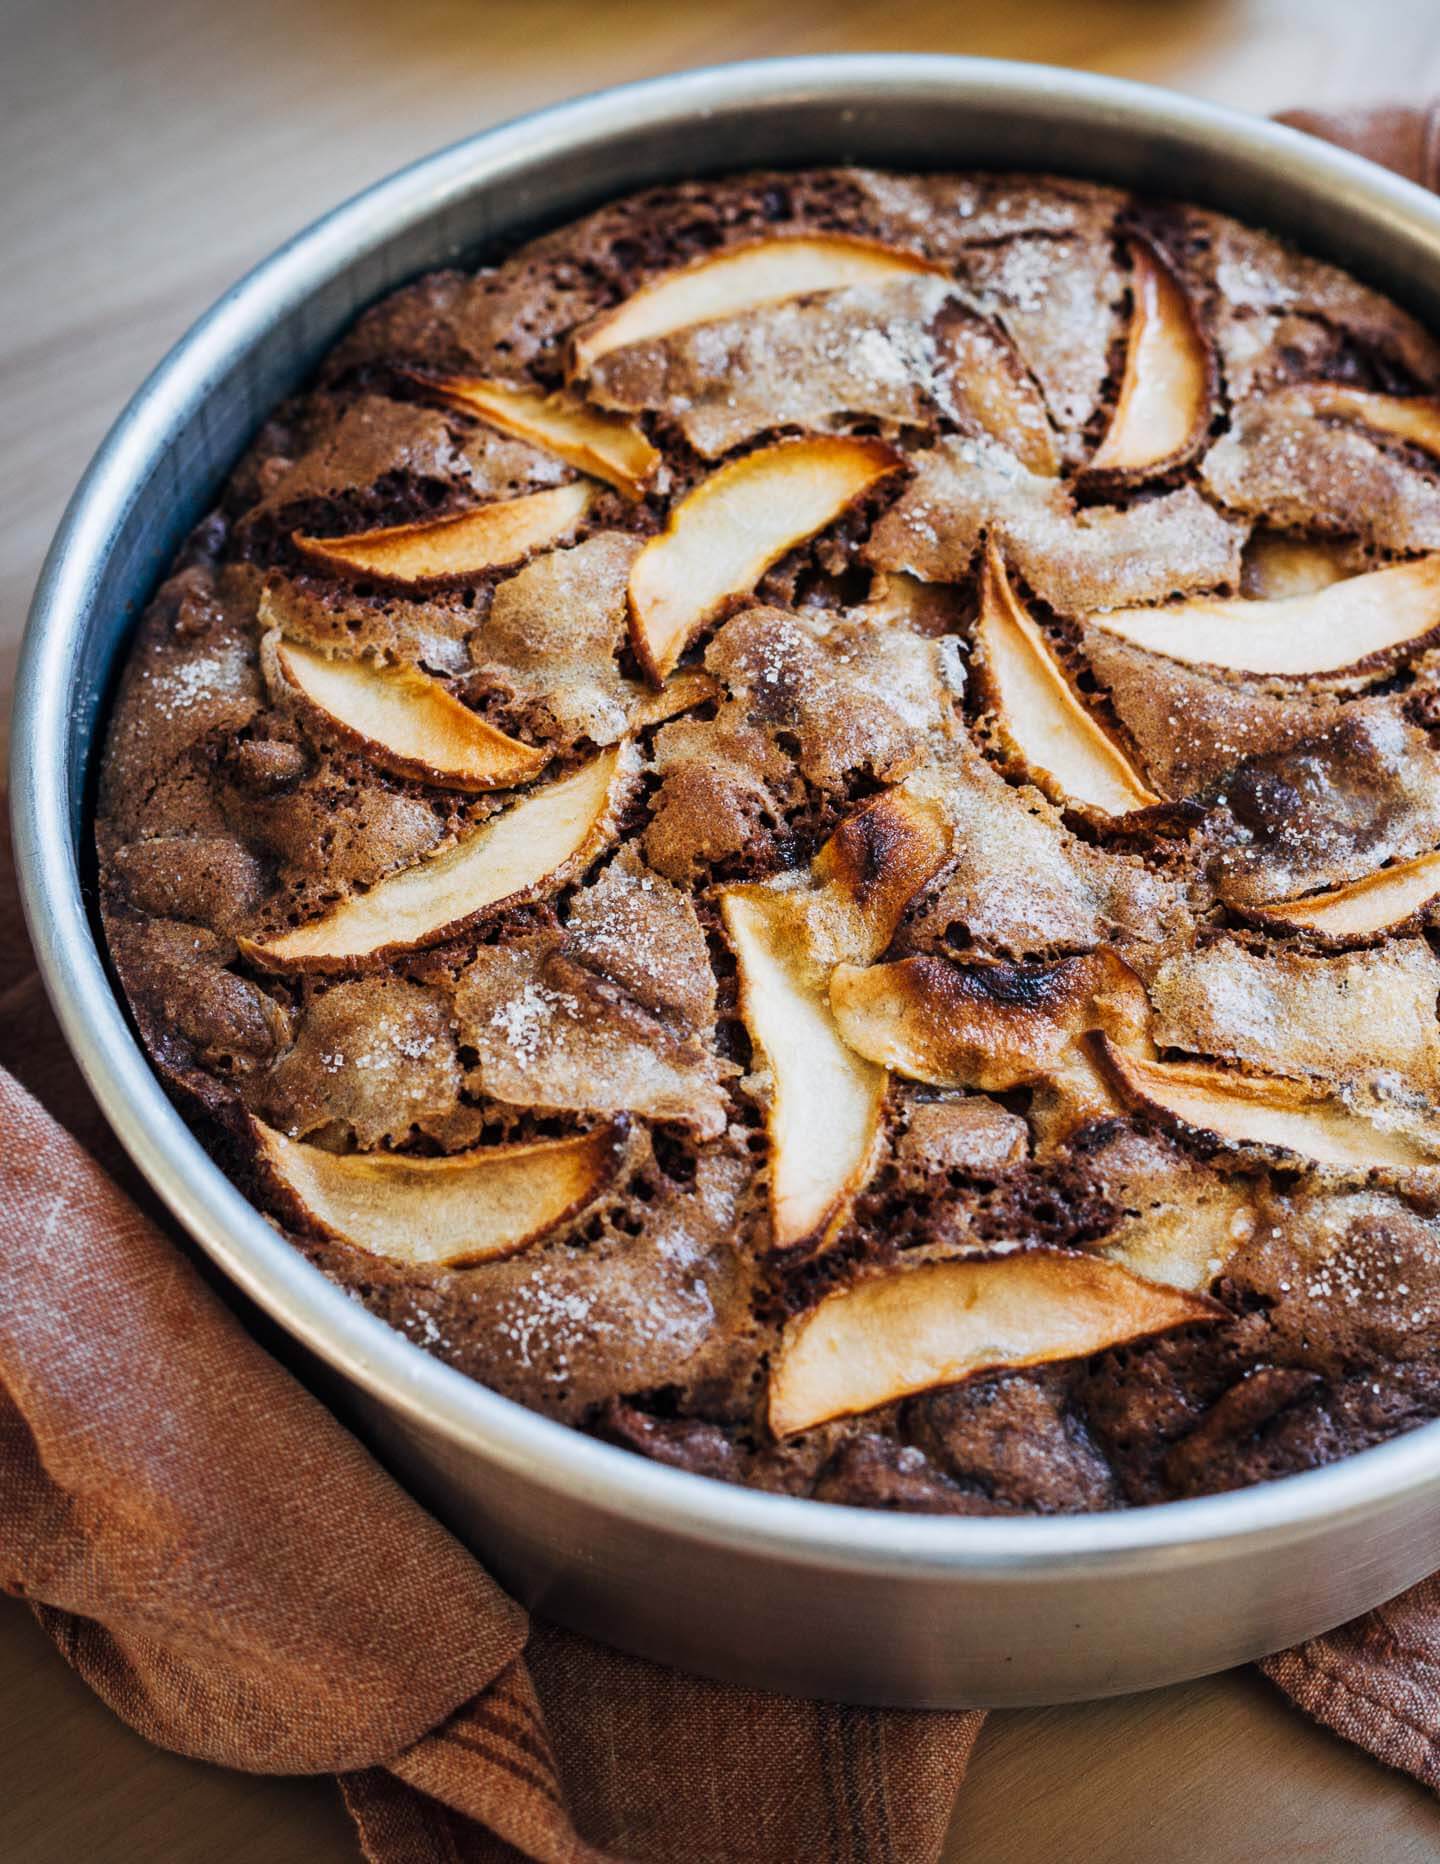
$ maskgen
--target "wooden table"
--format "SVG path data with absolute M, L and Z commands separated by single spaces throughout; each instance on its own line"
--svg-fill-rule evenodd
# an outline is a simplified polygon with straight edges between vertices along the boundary
M 749 56 L 835 50 L 944 50 L 1045 60 L 1160 81 L 1254 110 L 1422 96 L 1440 86 L 1440 7 L 1432 0 L 1027 0 L 985 9 L 940 0 L 750 0 L 692 7 L 681 0 L 468 4 L 463 0 L 253 0 L 230 6 L 147 0 L 0 0 L 0 174 L 0 389 L 4 410 L 0 486 L 0 697 L 8 693 L 23 614 L 45 545 L 85 461 L 142 373 L 238 273 L 331 204 L 424 151 L 545 101 L 639 75 Z M 1239 1673 L 1143 1697 L 992 1717 L 959 1804 L 948 1856 L 968 1863 L 1247 1864 L 1263 1859 L 1415 1864 L 1440 1857 L 1440 1812 L 1429 1796 L 1312 1728 L 1252 1673 Z M 9 1864 L 205 1864 L 353 1861 L 356 1852 L 329 1782 L 254 1780 L 185 1762 L 147 1747 L 112 1718 L 55 1656 L 20 1606 L 0 1609 L 0 1856 Z

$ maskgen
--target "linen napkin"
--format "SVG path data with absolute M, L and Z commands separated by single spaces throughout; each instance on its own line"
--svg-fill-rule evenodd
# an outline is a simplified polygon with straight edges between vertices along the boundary
M 814 1857 L 840 1864 L 924 1864 L 938 1857 L 983 1714 L 877 1712 L 741 1691 L 674 1673 L 532 1621 L 243 1328 L 155 1209 L 94 1107 L 49 1015 L 31 968 L 6 859 L 0 859 L 0 1155 L 0 1584 L 28 1602 L 61 1653 L 110 1707 L 147 1738 L 192 1757 L 254 1772 L 335 1772 L 370 1864 L 605 1864 L 612 1860 L 697 1864 L 787 1864 Z M 1440 1580 L 1431 1579 L 1348 1627 L 1264 1662 L 1263 1671 L 1307 1712 L 1382 1760 L 1440 1789 Z M 1344 119 L 1290 118 L 1440 186 L 1440 114 L 1393 110 Z

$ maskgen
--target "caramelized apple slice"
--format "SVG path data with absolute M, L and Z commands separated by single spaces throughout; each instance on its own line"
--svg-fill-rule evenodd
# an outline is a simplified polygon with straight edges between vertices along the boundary
M 594 485 L 576 482 L 443 518 L 325 539 L 296 534 L 293 541 L 304 556 L 324 569 L 405 586 L 444 584 L 518 562 L 532 552 L 566 538 L 584 519 L 594 495 Z
M 1330 382 L 1299 384 L 1273 398 L 1317 416 L 1352 420 L 1380 433 L 1440 455 L 1440 397 L 1406 397 L 1361 390 Z
M 860 1414 L 913 1394 L 962 1382 L 978 1373 L 1081 1357 L 1188 1324 L 1224 1318 L 1224 1310 L 1206 1295 L 1145 1281 L 1111 1260 L 1056 1251 L 1030 1251 L 993 1258 L 934 1262 L 854 1283 L 787 1324 L 769 1386 L 769 1423 L 781 1439 L 835 1418 Z
M 352 657 L 333 657 L 282 638 L 274 644 L 274 664 L 286 685 L 330 732 L 357 746 L 371 761 L 393 772 L 445 787 L 479 792 L 532 781 L 548 763 L 548 753 L 504 734 L 458 701 L 441 683 L 411 668 L 389 667 Z
M 915 1080 L 942 1087 L 969 1087 L 997 1093 L 1033 1084 L 1066 1070 L 1075 1036 L 1090 1029 L 1105 1029 L 1128 1044 L 1144 1040 L 1149 1014 L 1148 998 L 1138 977 L 1111 949 L 1038 967 L 994 961 L 967 964 L 929 953 L 869 967 L 839 964 L 830 977 L 830 1002 L 842 1038 L 860 1055 Z
M 631 498 L 642 496 L 662 458 L 639 427 L 619 416 L 600 412 L 566 395 L 549 394 L 483 378 L 450 377 L 433 380 L 420 378 L 452 404 L 498 428 L 558 456 L 581 471 L 611 484 Z
M 905 273 L 947 273 L 945 268 L 918 255 L 859 237 L 823 234 L 770 239 L 704 258 L 659 277 L 581 329 L 571 343 L 571 375 L 584 377 L 602 355 L 634 343 L 661 338 L 679 329 L 730 317 L 790 298 L 862 284 Z
M 1103 1035 L 1092 1038 L 1095 1054 L 1129 1101 L 1220 1140 L 1294 1154 L 1319 1164 L 1362 1169 L 1435 1165 L 1437 1155 L 1406 1135 L 1382 1129 L 1334 1097 L 1295 1081 L 1242 1075 L 1201 1063 L 1154 1062 L 1126 1054 Z
M 1337 938 L 1368 936 L 1403 923 L 1440 895 L 1440 850 L 1387 867 L 1340 888 L 1254 909 L 1247 916 L 1285 928 L 1311 931 Z
M 809 942 L 819 964 L 871 962 L 888 945 L 910 900 L 943 866 L 949 854 L 949 837 L 940 803 L 902 787 L 885 793 L 846 816 L 812 862 L 812 877 L 819 887 L 806 900 Z
M 295 1141 L 253 1118 L 250 1122 L 261 1158 L 292 1217 L 358 1249 L 405 1267 L 459 1267 L 516 1253 L 586 1205 L 614 1174 L 619 1156 L 618 1131 L 613 1125 L 560 1141 L 488 1146 L 447 1157 L 417 1158 L 393 1154 L 337 1154 Z
M 1122 383 L 1111 423 L 1088 468 L 1089 474 L 1131 479 L 1162 473 L 1183 462 L 1197 447 L 1209 427 L 1213 376 L 1211 353 L 1185 292 L 1163 258 L 1146 241 L 1131 240 L 1132 305 Z
M 987 550 L 982 579 L 981 609 L 975 632 L 980 670 L 1000 733 L 1041 784 L 1055 791 L 1057 800 L 1077 802 L 1113 815 L 1148 806 L 1159 800 L 1072 690 L 1045 637 L 1017 600 L 999 552 L 993 544 Z
M 944 864 L 949 840 L 936 810 L 902 792 L 891 792 L 847 818 L 814 860 L 810 887 L 801 879 L 732 889 L 721 895 L 722 916 L 739 968 L 741 1015 L 772 1076 L 767 1121 L 770 1153 L 772 1238 L 776 1248 L 792 1248 L 827 1235 L 871 1167 L 886 1082 L 885 1070 L 863 1059 L 841 1040 L 830 1011 L 826 983 L 833 964 L 846 958 L 863 962 L 885 949 L 910 897 Z
M 618 746 L 595 757 L 568 776 L 538 788 L 430 856 L 377 882 L 368 892 L 351 897 L 318 919 L 265 940 L 241 940 L 241 947 L 250 959 L 276 971 L 335 971 L 360 968 L 459 934 L 489 912 L 527 897 L 543 884 L 552 887 L 587 866 L 611 831 L 619 797 L 634 767 L 633 755 Z
M 1199 598 L 1156 609 L 1122 609 L 1090 616 L 1093 626 L 1174 660 L 1256 675 L 1298 676 L 1337 672 L 1394 648 L 1414 644 L 1440 626 L 1440 553 L 1347 579 L 1314 592 L 1271 602 Z
M 629 587 L 632 644 L 644 668 L 657 684 L 669 674 L 692 634 L 730 599 L 749 592 L 770 564 L 836 519 L 850 505 L 903 463 L 900 455 L 878 440 L 839 435 L 779 442 L 736 459 L 700 483 L 671 513 L 665 531 L 647 544 L 632 566 Z

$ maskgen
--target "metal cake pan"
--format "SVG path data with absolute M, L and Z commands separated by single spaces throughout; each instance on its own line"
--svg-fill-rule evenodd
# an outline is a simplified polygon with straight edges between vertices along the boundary
M 1239 1492 L 1101 1516 L 991 1520 L 895 1516 L 736 1489 L 634 1457 L 529 1413 L 428 1357 L 323 1280 L 228 1183 L 188 1130 L 149 1069 L 107 972 L 87 883 L 88 803 L 107 694 L 133 625 L 184 533 L 204 511 L 267 410 L 296 388 L 362 306 L 428 267 L 481 257 L 492 242 L 563 220 L 615 194 L 656 181 L 750 166 L 854 161 L 911 168 L 1012 167 L 1069 172 L 1203 202 L 1276 230 L 1355 271 L 1440 325 L 1440 203 L 1414 186 L 1297 133 L 1149 87 L 1033 66 L 936 57 L 859 56 L 752 63 L 668 77 L 566 104 L 465 141 L 368 190 L 294 239 L 232 290 L 173 350 L 122 414 L 74 496 L 39 581 L 20 667 L 11 774 L 17 852 L 28 920 L 53 1005 L 98 1102 L 156 1192 L 226 1274 L 300 1343 L 313 1379 L 338 1411 L 523 1600 L 560 1621 L 630 1650 L 732 1681 L 872 1704 L 926 1706 L 1035 1704 L 1133 1690 L 1208 1673 L 1316 1634 L 1392 1596 L 1434 1567 L 1440 1547 L 1440 1423 L 1318 1471 Z

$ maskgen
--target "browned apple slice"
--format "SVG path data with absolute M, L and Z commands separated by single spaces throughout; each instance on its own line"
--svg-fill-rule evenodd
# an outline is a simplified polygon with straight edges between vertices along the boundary
M 869 962 L 888 945 L 911 898 L 943 867 L 949 851 L 949 835 L 940 801 L 900 788 L 885 793 L 846 816 L 812 862 L 812 877 L 819 887 L 806 898 L 809 943 L 819 963 Z
M 1409 397 L 1366 391 L 1331 382 L 1304 383 L 1282 392 L 1273 399 L 1317 416 L 1351 420 L 1373 430 L 1434 453 L 1440 453 L 1440 397 L 1421 396 Z
M 1434 851 L 1380 870 L 1347 885 L 1335 889 L 1253 909 L 1248 916 L 1283 927 L 1311 931 L 1337 938 L 1367 936 L 1401 924 L 1440 895 L 1440 851 Z
M 860 1055 L 915 1080 L 942 1087 L 969 1087 L 997 1093 L 1033 1084 L 1066 1070 L 1075 1036 L 1091 1029 L 1105 1029 L 1130 1044 L 1144 1039 L 1149 1013 L 1148 999 L 1139 978 L 1111 949 L 1041 967 L 998 961 L 965 963 L 928 953 L 870 967 L 838 964 L 830 979 L 830 1001 L 842 1038 Z
M 1089 465 L 1089 474 L 1130 479 L 1161 473 L 1183 462 L 1203 439 L 1210 422 L 1213 369 L 1211 353 L 1186 293 L 1164 259 L 1146 241 L 1131 240 L 1132 304 L 1123 377 L 1113 418 Z
M 767 239 L 709 257 L 664 274 L 582 328 L 571 342 L 571 374 L 584 377 L 600 357 L 616 349 L 795 297 L 867 283 L 902 273 L 932 272 L 946 276 L 946 268 L 913 253 L 860 237 L 823 234 Z
M 1316 591 L 1271 602 L 1198 598 L 1155 609 L 1121 609 L 1091 615 L 1092 625 L 1136 645 L 1181 661 L 1257 675 L 1295 676 L 1316 675 L 1346 669 L 1393 648 L 1414 644 L 1440 625 L 1440 553 L 1347 579 Z
M 428 857 L 377 882 L 367 893 L 354 895 L 317 920 L 264 940 L 241 940 L 242 950 L 254 961 L 276 971 L 357 969 L 456 935 L 499 906 L 526 898 L 543 883 L 554 886 L 587 865 L 611 831 L 620 791 L 625 787 L 635 762 L 623 746 L 600 753 L 570 775 L 536 789 Z
M 477 792 L 533 781 L 549 760 L 548 753 L 508 736 L 462 704 L 438 681 L 411 668 L 391 667 L 352 657 L 331 656 L 282 638 L 274 645 L 274 663 L 283 681 L 330 732 L 359 747 L 371 761 L 399 774 L 446 787 Z
M 993 1258 L 936 1262 L 854 1283 L 787 1324 L 771 1377 L 768 1414 L 772 1432 L 781 1439 L 835 1418 L 860 1414 L 913 1394 L 962 1382 L 978 1373 L 1076 1358 L 1188 1324 L 1223 1319 L 1225 1310 L 1204 1294 L 1149 1282 L 1107 1259 L 1055 1251 L 1029 1251 Z
M 886 1082 L 885 1070 L 863 1059 L 841 1039 L 828 1005 L 827 982 L 832 966 L 843 959 L 866 961 L 885 949 L 909 899 L 944 863 L 949 842 L 937 809 L 901 792 L 890 792 L 846 819 L 816 857 L 810 877 L 789 876 L 782 882 L 734 888 L 720 896 L 724 924 L 739 967 L 741 1014 L 772 1079 L 767 1121 L 770 1155 L 772 1237 L 776 1248 L 792 1248 L 825 1236 L 871 1168 Z
M 262 1161 L 292 1218 L 365 1252 L 407 1267 L 459 1267 L 516 1253 L 586 1205 L 615 1173 L 620 1149 L 614 1125 L 558 1141 L 489 1146 L 446 1157 L 417 1158 L 393 1154 L 337 1154 L 296 1141 L 253 1118 L 250 1122 Z
M 781 442 L 742 456 L 701 482 L 671 513 L 665 531 L 650 541 L 635 560 L 629 579 L 630 636 L 639 660 L 657 684 L 671 671 L 692 634 L 732 598 L 749 592 L 770 564 L 834 520 L 868 490 L 903 464 L 901 456 L 878 439 L 825 436 Z
M 554 544 L 572 533 L 587 513 L 596 488 L 582 481 L 484 506 L 458 515 L 333 538 L 317 538 L 297 533 L 293 540 L 303 556 L 325 569 L 406 586 L 444 584 L 518 562 L 535 550 Z
M 549 394 L 483 378 L 449 377 L 436 380 L 421 378 L 450 403 L 496 427 L 558 456 L 584 473 L 603 480 L 634 499 L 643 495 L 662 458 L 638 426 L 620 416 L 603 413 L 564 394 Z
M 1320 1164 L 1351 1168 L 1410 1167 L 1436 1164 L 1440 1154 L 1404 1134 L 1383 1129 L 1336 1097 L 1295 1081 L 1242 1075 L 1201 1063 L 1155 1062 L 1128 1055 L 1102 1035 L 1091 1038 L 1098 1060 L 1130 1101 L 1197 1131 L 1233 1143 L 1293 1154 Z
M 1000 554 L 993 544 L 987 550 L 982 578 L 981 608 L 975 631 L 978 665 L 991 709 L 1009 748 L 1059 801 L 1072 801 L 1118 815 L 1159 801 L 1072 689 L 1045 637 L 1017 600 Z

